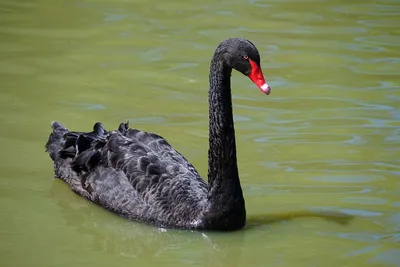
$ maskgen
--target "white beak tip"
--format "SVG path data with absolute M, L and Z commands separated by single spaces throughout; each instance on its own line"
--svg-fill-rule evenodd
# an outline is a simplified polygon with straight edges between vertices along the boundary
M 264 84 L 259 88 L 266 94 L 269 95 L 271 91 L 271 90 L 270 86 L 266 83 Z

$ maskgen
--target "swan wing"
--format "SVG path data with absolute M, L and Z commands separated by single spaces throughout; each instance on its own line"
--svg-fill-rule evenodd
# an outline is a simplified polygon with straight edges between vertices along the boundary
M 92 133 L 73 132 L 64 133 L 65 144 L 60 151 L 60 161 L 70 159 L 70 169 L 79 177 L 82 190 L 73 190 L 78 192 L 82 191 L 86 193 L 85 197 L 102 206 L 125 217 L 138 220 L 148 221 L 163 225 L 186 226 L 197 219 L 207 199 L 207 185 L 193 166 L 162 137 L 156 134 L 129 128 L 127 124 L 121 124 L 118 130 L 110 132 L 105 131 L 101 124 L 96 124 Z M 58 171 L 62 177 L 63 172 Z

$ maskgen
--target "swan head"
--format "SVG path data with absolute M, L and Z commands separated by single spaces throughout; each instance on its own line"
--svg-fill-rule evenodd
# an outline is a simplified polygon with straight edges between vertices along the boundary
M 251 79 L 262 92 L 268 95 L 270 94 L 271 90 L 270 86 L 266 82 L 262 72 L 260 61 L 260 56 L 258 51 L 254 44 L 248 40 L 243 38 L 232 38 L 224 41 L 219 45 L 215 53 L 221 55 L 224 62 L 228 67 L 235 69 Z

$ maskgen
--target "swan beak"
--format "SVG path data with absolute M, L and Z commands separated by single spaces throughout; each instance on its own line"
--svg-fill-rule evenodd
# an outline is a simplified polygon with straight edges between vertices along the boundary
M 261 91 L 267 95 L 269 95 L 271 91 L 271 87 L 266 83 L 261 69 L 259 65 L 250 59 L 249 60 L 251 66 L 251 70 L 250 73 L 248 77 L 252 80 Z

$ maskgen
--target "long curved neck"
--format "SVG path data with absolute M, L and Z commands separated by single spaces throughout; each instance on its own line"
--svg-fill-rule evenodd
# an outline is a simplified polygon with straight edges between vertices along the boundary
M 243 219 L 245 220 L 245 212 L 244 201 L 239 179 L 236 154 L 236 148 L 231 96 L 230 79 L 232 69 L 224 64 L 223 60 L 214 56 L 210 69 L 209 110 L 209 141 L 208 164 L 208 176 L 209 190 L 208 194 L 209 212 L 215 214 L 212 216 L 227 216 L 225 213 L 235 216 L 234 220 L 241 221 L 236 223 L 241 224 Z

